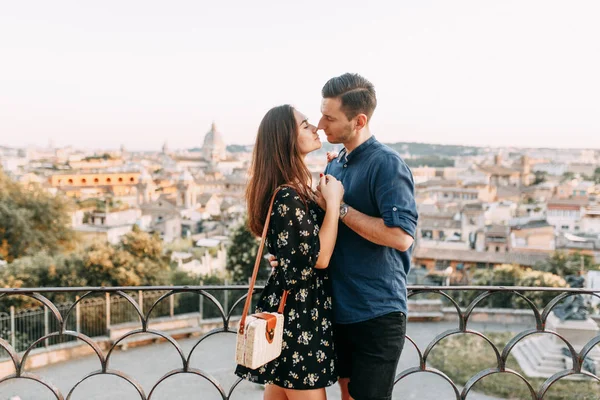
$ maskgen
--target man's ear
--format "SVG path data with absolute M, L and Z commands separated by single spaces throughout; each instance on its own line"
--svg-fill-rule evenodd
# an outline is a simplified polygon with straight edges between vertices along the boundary
M 366 115 L 361 113 L 356 118 L 356 129 L 359 130 L 363 129 L 367 124 L 368 123 L 368 119 Z

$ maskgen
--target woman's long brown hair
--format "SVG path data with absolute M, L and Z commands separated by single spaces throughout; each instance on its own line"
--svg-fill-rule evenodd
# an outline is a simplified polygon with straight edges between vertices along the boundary
M 246 191 L 249 230 L 257 236 L 261 236 L 272 195 L 277 187 L 284 184 L 293 186 L 305 203 L 311 196 L 312 177 L 301 155 L 297 146 L 298 129 L 293 107 L 289 105 L 281 105 L 268 111 L 263 118 L 259 127 L 250 168 L 250 177 Z

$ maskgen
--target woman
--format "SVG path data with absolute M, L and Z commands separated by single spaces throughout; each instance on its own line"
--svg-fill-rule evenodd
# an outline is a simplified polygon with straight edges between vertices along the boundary
M 319 183 L 321 192 L 326 202 L 325 212 L 317 205 L 311 186 L 311 175 L 304 161 L 305 155 L 322 147 L 315 126 L 310 124 L 305 116 L 289 105 L 282 105 L 267 112 L 260 125 L 255 145 L 246 196 L 250 231 L 261 236 L 272 195 L 279 186 L 287 185 L 277 193 L 273 206 L 266 242 L 267 250 L 275 256 L 280 265 L 272 271 L 255 311 L 276 312 L 284 290 L 290 290 L 284 309 L 284 327 L 282 351 L 280 357 L 255 370 L 238 365 L 235 374 L 253 382 L 266 384 L 264 400 L 326 400 L 325 388 L 337 382 L 336 360 L 333 346 L 331 289 L 327 269 L 334 247 L 337 234 L 339 208 L 344 192 L 342 184 L 332 176 L 322 176 Z

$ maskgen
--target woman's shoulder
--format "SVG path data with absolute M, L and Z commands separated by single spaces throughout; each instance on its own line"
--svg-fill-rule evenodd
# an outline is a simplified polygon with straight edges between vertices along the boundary
M 301 197 L 298 192 L 294 187 L 288 186 L 282 186 L 277 193 L 275 197 L 275 203 L 293 203 L 301 201 Z

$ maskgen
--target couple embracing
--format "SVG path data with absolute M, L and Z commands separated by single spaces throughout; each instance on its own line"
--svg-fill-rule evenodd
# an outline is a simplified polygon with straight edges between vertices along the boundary
M 374 86 L 360 75 L 347 73 L 329 80 L 322 89 L 321 118 L 317 126 L 310 123 L 305 115 L 288 105 L 277 106 L 266 113 L 258 129 L 246 197 L 250 230 L 260 237 L 264 227 L 272 194 L 281 187 L 275 197 L 267 233 L 266 244 L 274 268 L 257 305 L 257 312 L 276 312 L 283 292 L 289 291 L 284 310 L 283 346 L 279 357 L 255 370 L 238 365 L 236 374 L 250 381 L 265 384 L 264 400 L 326 400 L 325 388 L 339 381 L 343 400 L 386 400 L 391 398 L 397 364 L 404 344 L 407 308 L 406 277 L 409 271 L 412 245 L 418 217 L 414 195 L 414 184 L 411 172 L 398 153 L 376 140 L 368 126 L 377 104 Z M 339 154 L 329 155 L 327 166 L 314 192 L 310 173 L 304 161 L 306 155 L 322 147 L 317 131 L 323 129 L 330 143 L 344 144 Z

